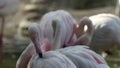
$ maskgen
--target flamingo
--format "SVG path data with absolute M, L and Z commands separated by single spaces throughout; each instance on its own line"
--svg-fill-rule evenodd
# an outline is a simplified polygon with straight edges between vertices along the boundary
M 73 63 L 74 65 L 75 63 L 76 68 L 110 68 L 107 64 L 103 57 L 102 57 L 93 51 L 89 49 L 88 48 L 88 47 L 77 45 L 79 46 L 72 46 L 64 48 L 54 50 L 58 52 L 59 58 L 61 58 L 63 57 L 59 55 L 59 53 L 64 55 L 68 57 L 68 59 L 70 59 Z M 35 27 L 32 27 L 30 34 L 32 34 L 31 37 L 34 40 L 32 40 L 35 45 L 37 55 L 38 54 L 40 54 L 36 56 L 36 55 L 33 56 L 30 61 L 28 65 L 28 68 L 43 68 L 45 65 L 45 68 L 59 68 L 59 66 L 65 66 L 63 65 L 69 66 L 69 64 L 66 64 L 64 61 L 64 64 L 58 64 L 60 65 L 55 64 L 57 63 L 57 61 L 61 62 L 58 60 L 56 58 L 56 63 L 54 63 L 56 57 L 50 55 L 52 55 L 54 55 L 50 53 L 49 55 L 49 51 L 46 55 L 46 53 L 44 50 L 43 52 L 42 49 L 47 50 L 51 49 L 47 47 L 50 47 L 50 43 L 49 40 L 45 40 L 47 41 L 43 43 L 43 47 L 41 47 L 41 50 L 39 50 L 40 46 L 40 42 L 39 44 L 40 39 L 39 35 L 41 35 L 37 32 L 39 32 L 39 28 L 37 31 L 37 28 L 35 32 L 35 28 L 37 27 L 33 26 Z M 59 47 L 60 45 L 61 47 L 61 43 L 58 42 L 62 41 L 59 39 L 61 39 L 59 36 L 58 39 L 57 37 L 55 41 L 54 39 L 54 44 Z M 61 24 L 62 21 L 59 20 L 55 21 L 59 23 L 57 24 Z M 51 60 L 50 62 L 50 58 L 48 57 L 53 57 L 54 61 L 52 62 L 51 63 L 52 59 Z M 44 60 L 46 60 L 46 58 L 49 58 L 48 61 L 45 62 Z M 58 33 L 58 35 L 60 31 L 57 29 L 56 28 L 56 32 L 57 30 L 59 31 Z M 42 51 L 44 54 L 41 54 Z M 43 58 L 45 57 L 45 59 L 41 59 Z M 68 68 L 70 67 L 66 67 L 64 68 Z M 62 61 L 61 63 L 63 63 Z M 60 27 L 59 28 L 60 30 Z
M 93 35 L 94 29 L 92 22 L 88 17 L 83 17 L 78 24 L 78 26 L 75 32 L 78 39 L 77 40 L 74 44 L 75 46 L 75 44 L 78 45 L 88 45 L 89 44 L 91 40 Z M 85 26 L 87 26 L 87 30 L 85 32 L 84 30 Z
M 30 59 L 33 54 L 36 54 L 36 52 L 34 48 L 33 43 L 29 45 L 24 51 L 18 60 L 16 66 L 16 68 L 26 68 L 28 63 Z M 57 29 L 56 30 L 55 36 L 54 40 L 58 40 L 56 39 L 61 38 L 61 35 L 59 34 L 62 34 L 57 32 L 62 32 Z M 41 36 L 38 36 L 40 39 L 38 40 L 43 41 L 41 39 L 43 39 L 42 29 L 39 29 L 40 33 Z M 56 43 L 60 43 L 60 44 L 58 44 L 59 47 L 60 45 L 62 43 L 59 41 Z M 52 45 L 56 45 L 55 43 L 52 43 Z M 57 46 L 56 48 L 58 48 Z M 50 44 L 51 44 L 51 43 L 50 42 Z M 44 47 L 43 46 L 43 48 L 44 48 Z
M 70 60 L 65 56 L 58 52 L 54 51 L 53 51 L 49 48 L 47 47 L 51 47 L 51 46 L 48 40 L 46 39 L 43 40 L 43 42 L 40 42 L 40 39 L 42 38 L 38 37 L 40 35 L 39 30 L 40 29 L 36 27 L 39 27 L 38 24 L 33 24 L 29 27 L 29 31 L 31 39 L 34 44 L 37 55 L 33 55 L 28 64 L 28 68 L 77 68 L 72 62 L 71 60 Z M 62 27 L 58 21 L 57 23 L 57 20 L 52 23 L 55 24 L 56 24 L 56 32 L 59 34 L 61 30 L 61 26 Z M 59 40 L 57 40 L 61 38 L 59 37 L 55 38 L 56 42 L 59 43 Z M 54 45 L 56 45 L 55 43 Z
M 116 16 L 112 14 L 106 13 L 103 13 L 95 15 L 89 17 L 92 22 L 94 26 L 95 30 L 93 34 L 93 37 L 89 45 L 91 48 L 92 49 L 96 51 L 107 51 L 114 47 L 115 46 L 118 48 L 120 48 L 120 38 L 119 37 L 120 33 L 120 29 L 119 31 L 120 27 L 120 21 L 119 17 Z
M 62 44 L 66 46 L 68 45 L 68 46 L 77 44 L 81 44 L 85 45 L 89 44 L 89 43 L 91 40 L 93 33 L 94 30 L 91 20 L 88 19 L 90 18 L 85 17 L 82 19 L 81 20 L 79 24 L 76 23 L 76 21 L 67 11 L 63 10 L 56 10 L 58 11 L 53 11 L 48 13 L 43 16 L 41 20 L 40 25 L 44 30 L 45 35 L 44 33 L 44 35 L 48 37 L 52 40 L 53 31 L 51 31 L 51 26 L 50 24 L 52 23 L 50 23 L 53 17 L 54 19 L 56 16 L 60 16 L 62 18 L 63 22 L 63 24 L 64 24 L 62 28 L 63 32 L 61 33 L 63 33 L 62 38 Z M 81 32 L 85 29 L 83 29 L 86 24 L 88 28 L 86 32 L 85 33 Z M 77 27 L 78 26 L 80 27 Z
M 36 54 L 34 47 L 34 44 L 31 42 L 28 46 L 23 52 L 20 56 L 16 64 L 16 68 L 26 68 L 29 61 L 33 54 Z M 44 39 L 43 31 L 42 27 L 39 29 L 40 33 L 41 36 L 38 36 L 42 39 Z M 57 35 L 56 37 L 58 37 Z M 42 41 L 41 39 L 40 41 Z M 58 33 L 57 32 L 57 34 L 58 34 Z M 49 38 L 49 37 L 48 36 L 48 38 Z
M 61 17 L 63 21 L 62 24 L 63 24 L 62 29 L 63 36 L 62 37 L 62 45 L 64 45 L 65 43 L 65 45 L 72 41 L 74 42 L 76 38 L 76 36 L 74 34 L 74 29 L 72 28 L 76 27 L 77 24 L 75 19 L 66 11 L 62 10 L 58 10 L 56 11 L 52 11 L 47 13 L 43 16 L 41 20 L 40 25 L 44 30 L 45 35 L 44 33 L 45 36 L 50 38 L 51 41 L 52 39 L 53 31 L 51 31 L 51 27 L 52 29 L 51 24 L 52 20 L 57 16 L 60 16 Z M 73 37 L 74 35 L 74 39 Z
M 1 24 L 0 35 L 0 56 L 1 54 L 0 59 L 0 64 L 2 64 L 2 52 L 3 40 L 2 41 L 3 36 L 4 26 L 5 21 L 5 17 L 3 16 L 7 16 L 6 15 L 14 13 L 18 11 L 19 5 L 19 3 L 20 5 L 19 0 L 0 0 L 0 16 L 2 20 Z

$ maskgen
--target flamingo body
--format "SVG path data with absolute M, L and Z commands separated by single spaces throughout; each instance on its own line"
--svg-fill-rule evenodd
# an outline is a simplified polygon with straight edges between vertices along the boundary
M 76 68 L 76 67 L 71 60 L 70 60 L 65 56 L 58 52 L 54 51 L 48 51 L 50 52 L 46 52 L 44 55 L 44 58 L 39 58 L 39 56 L 37 55 L 32 56 L 32 57 L 28 65 L 28 68 Z M 51 61 L 52 61 L 52 62 L 51 63 Z
M 78 67 L 76 68 L 109 68 L 108 64 L 106 62 L 103 57 L 93 51 L 89 49 L 90 48 L 86 46 L 82 46 L 78 45 L 79 46 L 72 46 L 61 49 L 57 50 L 66 56 L 70 59 L 71 59 L 73 63 Z
M 115 45 L 117 45 L 117 47 L 120 47 L 120 39 L 119 34 L 120 36 L 120 29 L 119 31 L 120 27 L 120 19 L 116 16 L 112 14 L 108 14 L 102 13 L 104 14 L 100 14 L 89 17 L 91 20 L 93 24 L 95 29 L 92 40 L 91 39 L 90 47 L 95 50 L 97 51 L 100 50 L 107 50 L 111 48 Z

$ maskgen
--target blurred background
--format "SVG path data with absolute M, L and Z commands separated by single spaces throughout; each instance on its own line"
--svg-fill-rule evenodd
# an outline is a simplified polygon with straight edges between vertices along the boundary
M 4 40 L 3 51 L 3 68 L 15 68 L 16 62 L 18 58 L 22 52 L 28 45 L 30 41 L 28 37 L 29 36 L 27 32 L 28 28 L 27 28 L 30 23 L 39 21 L 41 18 L 41 16 L 48 12 L 53 10 L 62 9 L 66 10 L 71 13 L 74 18 L 78 21 L 83 17 L 85 16 L 89 16 L 94 15 L 100 13 L 110 13 L 115 14 L 117 0 L 21 0 L 21 3 L 19 11 L 16 14 L 12 14 L 8 16 L 7 17 L 5 25 L 4 35 L 3 42 Z M 120 68 L 120 50 L 113 48 L 113 52 L 112 56 L 108 56 L 105 58 L 110 66 L 112 67 L 110 68 Z

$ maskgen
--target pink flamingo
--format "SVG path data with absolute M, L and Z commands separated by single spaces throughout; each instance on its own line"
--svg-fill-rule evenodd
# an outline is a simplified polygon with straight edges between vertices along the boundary
M 63 45 L 64 43 L 65 38 L 66 34 L 65 29 L 66 31 L 65 23 L 68 23 L 64 21 L 62 17 L 63 16 L 58 15 L 58 11 L 57 13 L 55 12 L 50 12 L 46 14 L 42 17 L 40 24 L 41 29 L 40 30 L 41 35 L 43 35 L 42 38 L 48 38 L 49 39 L 51 44 L 52 44 L 53 40 L 54 37 L 53 37 L 55 33 L 53 29 L 52 24 L 51 24 L 54 18 L 57 18 L 55 17 L 60 16 L 60 18 L 61 18 L 63 22 L 62 21 L 62 26 L 61 30 L 62 28 L 60 36 L 62 39 L 60 43 Z M 20 68 L 22 67 L 20 66 L 25 66 L 21 68 L 25 68 L 26 66 L 28 66 L 23 64 L 27 64 L 33 53 L 34 55 L 35 51 L 34 48 L 33 43 L 29 43 L 31 44 L 29 45 L 28 46 L 23 52 L 19 58 L 17 63 L 16 68 Z M 59 48 L 63 46 L 58 47 L 54 46 L 52 48 L 53 50 Z M 72 32 L 71 33 L 74 31 L 72 30 L 71 29 Z M 61 14 L 64 15 L 64 14 L 65 13 Z M 25 60 L 24 61 L 24 62 L 21 61 Z M 72 18 L 70 19 L 72 20 Z M 75 21 L 73 18 L 74 21 L 73 22 Z M 69 33 L 68 34 L 69 36 Z M 24 65 L 21 65 L 22 64 Z
M 84 45 L 88 45 L 89 44 L 91 40 L 93 35 L 94 29 L 92 22 L 88 17 L 83 17 L 78 24 L 79 26 L 76 31 L 77 39 L 78 37 L 76 44 L 81 45 L 79 44 Z M 85 24 L 87 26 L 87 30 L 85 31 L 84 32 L 85 28 L 84 30 Z
M 17 11 L 18 11 L 19 5 L 19 0 L 0 0 L 0 16 L 2 19 L 2 21 L 0 31 L 0 64 L 2 64 L 2 54 L 3 40 L 2 41 L 3 36 L 4 26 L 5 20 L 4 16 L 9 14 L 14 13 Z
M 110 52 L 110 49 L 114 47 L 114 46 L 118 48 L 120 48 L 120 39 L 119 34 L 120 36 L 120 29 L 119 31 L 120 27 L 120 21 L 119 17 L 112 14 L 106 13 L 102 13 L 100 14 L 94 15 L 89 17 L 92 22 L 95 29 L 94 30 L 93 37 L 89 45 L 91 48 L 92 49 L 95 51 L 101 51 L 99 52 L 104 51 L 105 51 L 109 54 L 113 54 Z
M 51 28 L 52 28 L 51 25 L 52 20 L 57 16 L 60 16 L 63 21 L 62 24 L 63 24 L 62 29 L 62 34 L 63 32 L 62 39 L 62 45 L 64 45 L 65 43 L 65 45 L 71 42 L 72 42 L 76 41 L 74 39 L 76 39 L 76 36 L 74 34 L 74 29 L 72 28 L 76 27 L 77 24 L 75 19 L 66 11 L 62 10 L 56 10 L 58 11 L 53 11 L 46 14 L 45 14 L 41 20 L 40 25 L 44 30 L 44 35 L 50 39 L 51 40 L 52 40 L 53 32 Z M 74 38 L 73 37 L 74 35 Z
M 39 27 L 38 24 L 32 24 L 29 28 L 30 36 L 33 43 L 34 44 L 37 55 L 35 54 L 33 54 L 33 55 L 29 62 L 27 67 L 30 68 L 77 68 L 72 61 L 67 58 L 67 57 L 56 51 L 49 51 L 52 49 L 47 47 L 51 47 L 51 45 L 47 39 L 45 39 L 41 42 L 40 38 L 41 39 L 39 35 L 40 35 Z M 59 34 L 61 30 L 61 26 L 62 27 L 59 22 L 54 21 L 53 24 L 55 26 L 56 26 L 55 40 L 53 41 L 56 41 L 57 45 L 58 44 L 60 40 L 59 41 L 60 37 L 58 37 L 56 39 L 56 34 Z M 56 45 L 55 43 L 54 45 Z
M 30 44 L 24 51 L 19 58 L 16 65 L 16 68 L 26 68 L 29 61 L 31 57 L 33 54 L 36 54 L 33 43 Z M 54 34 L 56 34 L 54 35 L 54 38 L 52 38 L 52 40 L 57 40 L 58 38 L 61 38 L 62 34 L 61 32 L 62 32 L 62 28 L 61 31 L 60 30 L 56 29 L 56 32 Z M 54 50 L 54 49 L 57 49 L 60 48 L 62 43 L 61 43 L 61 40 L 60 41 L 58 40 L 57 43 L 59 43 L 58 45 L 55 42 L 52 42 L 50 41 L 50 44 L 53 46 L 52 49 Z M 44 37 L 43 30 L 42 27 L 40 27 L 41 29 L 38 30 L 40 31 L 40 36 L 37 36 L 41 38 L 40 41 L 42 41 L 44 38 L 48 38 L 49 39 L 49 37 Z M 63 25 L 62 23 L 61 24 Z M 55 30 L 53 32 L 55 31 Z M 54 45 L 56 45 L 54 46 Z M 53 19 L 54 20 L 54 19 Z M 62 20 L 61 21 L 62 21 Z M 52 23 L 52 22 L 51 22 Z M 53 27 L 53 26 L 52 26 Z M 53 29 L 53 28 L 52 28 Z M 59 33 L 60 32 L 60 33 Z M 57 35 L 56 35 L 57 34 Z M 59 46 L 59 47 L 58 47 Z

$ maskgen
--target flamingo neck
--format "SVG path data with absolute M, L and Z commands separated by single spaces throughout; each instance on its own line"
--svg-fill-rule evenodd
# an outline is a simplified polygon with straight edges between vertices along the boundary
M 84 33 L 84 28 L 86 24 L 88 28 L 86 32 L 85 33 L 89 34 L 91 36 L 92 35 L 94 30 L 92 22 L 88 17 L 84 17 L 80 24 L 79 25 L 78 31 L 79 30 L 80 31 L 79 34 L 80 32 Z M 80 36 L 79 35 L 79 37 L 80 37 Z
M 41 45 L 41 38 L 40 31 L 41 31 L 38 25 L 39 24 L 34 23 L 30 25 L 29 28 L 30 37 L 35 47 L 36 53 L 39 54 L 39 57 L 42 58 L 42 52 L 40 47 Z
M 73 41 L 73 37 L 76 32 L 77 28 L 77 25 L 75 23 L 73 26 L 72 36 L 71 34 L 69 41 L 64 43 L 64 46 L 62 47 L 71 46 L 75 45 L 75 42 Z
M 53 23 L 51 23 L 56 25 L 55 35 L 52 46 L 54 47 L 52 47 L 53 49 L 53 50 L 61 48 L 61 44 L 62 46 L 61 41 L 61 35 L 62 37 L 61 33 L 62 35 L 61 30 L 62 24 L 60 19 L 58 17 L 57 20 L 53 21 Z

